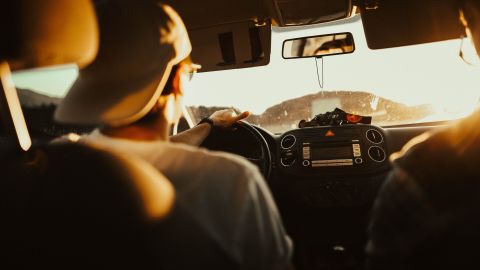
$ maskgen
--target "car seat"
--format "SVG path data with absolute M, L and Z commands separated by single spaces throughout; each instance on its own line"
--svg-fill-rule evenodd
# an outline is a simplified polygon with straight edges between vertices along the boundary
M 0 20 L 2 41 L 0 45 L 0 112 L 3 129 L 0 144 L 0 269 L 39 269 L 144 268 L 159 268 L 162 254 L 157 247 L 158 238 L 152 236 L 152 229 L 159 227 L 174 205 L 174 191 L 168 180 L 152 167 L 141 160 L 88 145 L 76 143 L 74 135 L 58 143 L 32 145 L 11 76 L 11 71 L 69 63 L 85 66 L 94 59 L 98 46 L 98 35 L 94 10 L 89 0 L 64 1 L 46 0 L 18 0 L 1 3 Z

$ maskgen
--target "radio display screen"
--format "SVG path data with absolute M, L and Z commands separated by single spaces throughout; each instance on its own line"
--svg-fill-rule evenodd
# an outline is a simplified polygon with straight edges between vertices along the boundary
M 324 147 L 312 147 L 311 150 L 311 156 L 312 160 L 322 160 L 341 159 L 352 158 L 353 156 L 353 152 L 352 147 L 353 146 L 350 145 L 346 146 Z

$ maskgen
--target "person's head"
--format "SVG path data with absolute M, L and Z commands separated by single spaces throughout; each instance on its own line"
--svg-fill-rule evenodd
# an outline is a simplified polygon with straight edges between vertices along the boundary
M 169 110 L 170 121 L 175 121 L 179 114 L 179 102 L 183 93 L 183 85 L 188 79 L 189 73 L 194 72 L 195 66 L 191 64 L 190 59 L 191 46 L 185 25 L 179 15 L 170 7 L 155 0 L 97 0 L 95 4 L 100 30 L 100 47 L 98 55 L 93 64 L 80 71 L 78 79 L 60 105 L 55 114 L 55 118 L 61 122 L 80 124 L 112 126 L 125 126 L 136 122 L 152 113 L 161 110 Z
M 179 121 L 182 114 L 183 103 L 182 102 L 185 89 L 189 87 L 185 86 L 190 82 L 195 72 L 201 67 L 198 65 L 193 63 L 190 57 L 187 57 L 172 67 L 172 68 L 166 83 L 160 96 L 155 104 L 149 112 L 135 123 L 148 125 L 156 122 L 160 119 L 164 119 L 167 124 L 173 124 Z

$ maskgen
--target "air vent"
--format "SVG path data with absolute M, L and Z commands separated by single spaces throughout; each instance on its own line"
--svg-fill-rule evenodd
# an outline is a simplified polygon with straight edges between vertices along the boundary
M 292 150 L 286 150 L 288 151 L 283 151 L 280 155 L 280 161 L 283 167 L 289 167 L 291 166 L 296 162 L 297 156 L 296 152 Z
M 379 144 L 383 142 L 383 138 L 382 134 L 378 131 L 373 129 L 371 129 L 366 132 L 366 138 L 371 142 L 377 144 Z
M 380 147 L 376 146 L 373 146 L 369 148 L 368 153 L 369 157 L 374 161 L 380 163 L 386 160 L 386 154 L 384 150 Z
M 293 147 L 295 145 L 296 141 L 296 137 L 293 135 L 289 134 L 282 138 L 281 143 L 281 147 L 284 149 L 289 149 Z
M 296 162 L 296 158 L 292 157 L 288 157 L 286 158 L 282 158 L 280 159 L 281 161 L 282 166 L 286 167 L 290 167 L 291 166 Z

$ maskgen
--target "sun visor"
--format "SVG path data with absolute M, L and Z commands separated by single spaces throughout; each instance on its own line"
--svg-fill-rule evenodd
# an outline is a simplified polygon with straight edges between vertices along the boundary
M 412 45 L 441 41 L 458 38 L 464 35 L 464 29 L 459 20 L 459 16 L 458 1 L 452 0 L 446 0 L 442 1 L 434 0 L 370 0 L 364 2 L 361 7 L 361 15 L 364 27 L 365 35 L 370 49 L 380 49 Z
M 271 40 L 271 24 L 269 20 L 261 23 L 253 21 L 244 21 L 203 28 L 190 30 L 189 33 L 193 48 L 192 55 L 192 59 L 202 65 L 201 72 L 243 68 L 262 66 L 266 65 L 270 62 Z
M 192 57 L 194 62 L 199 63 L 202 67 L 198 72 L 214 71 L 261 66 L 269 64 L 270 59 L 271 37 L 271 19 L 275 9 L 272 0 L 233 0 L 229 1 L 221 0 L 206 0 L 202 1 L 180 0 L 163 0 L 170 5 L 179 13 L 186 25 L 193 48 Z

